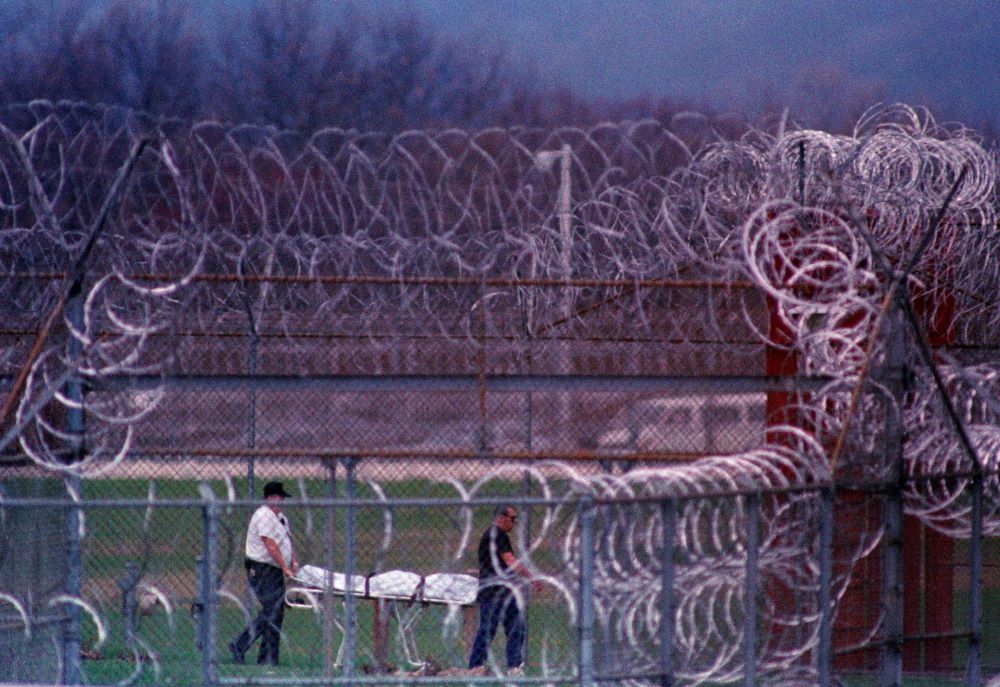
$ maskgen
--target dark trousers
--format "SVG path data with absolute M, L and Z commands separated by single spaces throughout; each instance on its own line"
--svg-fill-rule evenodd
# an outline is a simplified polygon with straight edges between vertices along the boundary
M 247 559 L 245 566 L 249 583 L 262 608 L 256 617 L 233 642 L 233 646 L 242 654 L 246 652 L 257 638 L 262 638 L 257 660 L 258 664 L 278 665 L 280 632 L 283 620 L 285 587 L 283 573 L 279 567 Z
M 483 665 L 486 660 L 489 648 L 502 621 L 507 640 L 506 649 L 507 668 L 519 667 L 523 661 L 522 653 L 525 635 L 525 622 L 512 591 L 506 588 L 499 587 L 481 591 L 478 598 L 480 622 L 473 644 L 468 667 L 473 668 Z

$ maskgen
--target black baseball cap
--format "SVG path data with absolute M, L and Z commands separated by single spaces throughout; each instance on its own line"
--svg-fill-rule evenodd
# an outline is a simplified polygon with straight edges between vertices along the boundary
M 264 485 L 263 490 L 263 495 L 265 498 L 276 495 L 287 498 L 292 496 L 284 490 L 283 483 L 278 481 L 272 481 Z

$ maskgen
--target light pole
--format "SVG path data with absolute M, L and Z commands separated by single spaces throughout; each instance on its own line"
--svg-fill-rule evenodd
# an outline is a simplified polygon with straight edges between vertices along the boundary
M 560 248 L 561 268 L 562 278 L 569 280 L 572 275 L 571 259 L 572 255 L 571 210 L 571 174 L 572 150 L 570 145 L 564 143 L 560 150 L 548 150 L 535 153 L 535 165 L 542 172 L 549 172 L 556 160 L 560 160 L 560 184 L 558 198 L 558 210 L 561 244 Z M 565 293 L 563 317 L 569 318 L 571 301 L 567 289 Z
M 568 282 L 572 277 L 572 248 L 571 179 L 572 147 L 565 142 L 559 150 L 539 151 L 535 156 L 535 165 L 541 172 L 549 172 L 557 159 L 560 163 L 560 182 L 557 203 L 560 237 L 559 256 L 561 277 Z M 568 391 L 559 391 L 556 398 L 556 415 L 553 436 L 555 448 L 569 450 L 572 437 L 570 429 L 571 411 L 571 400 Z M 568 375 L 572 372 L 571 355 L 567 342 L 557 345 L 558 355 L 557 364 L 560 374 Z M 572 293 L 568 283 L 562 286 L 560 316 L 563 322 L 568 322 L 572 315 Z

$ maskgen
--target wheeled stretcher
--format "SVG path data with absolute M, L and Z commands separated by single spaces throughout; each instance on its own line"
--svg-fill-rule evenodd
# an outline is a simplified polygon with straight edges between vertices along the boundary
M 465 609 L 465 622 L 467 627 L 471 626 L 470 612 L 476 601 L 479 580 L 472 575 L 452 573 L 440 573 L 424 576 L 408 571 L 394 570 L 366 576 L 354 574 L 349 581 L 343 573 L 329 571 L 317 566 L 306 565 L 299 569 L 286 590 L 285 603 L 291 607 L 321 609 L 324 596 L 328 594 L 343 598 L 350 595 L 360 599 L 371 600 L 375 606 L 375 635 L 373 639 L 373 653 L 377 662 L 384 665 L 385 659 L 386 610 L 395 617 L 398 637 L 406 661 L 416 668 L 423 665 L 415 643 L 414 629 L 423 609 L 430 605 L 444 605 L 454 610 Z M 343 639 L 337 652 L 336 665 L 341 665 L 343 658 Z M 343 637 L 343 624 L 334 616 L 334 622 Z

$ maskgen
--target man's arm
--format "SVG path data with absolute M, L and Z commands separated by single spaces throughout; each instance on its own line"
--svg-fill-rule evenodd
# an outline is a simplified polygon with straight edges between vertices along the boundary
M 261 536 L 262 541 L 272 559 L 282 570 L 286 577 L 292 577 L 295 573 L 297 569 L 297 565 L 293 549 L 290 565 L 285 562 L 283 557 L 277 544 L 273 539 L 265 536 Z
M 530 581 L 532 590 L 536 592 L 541 591 L 542 587 L 541 582 L 535 579 L 529 570 L 509 551 L 505 551 L 500 554 L 501 559 L 508 567 L 508 569 Z
M 500 558 L 511 572 L 521 575 L 527 579 L 531 579 L 532 575 L 524 565 L 509 551 L 500 552 Z

